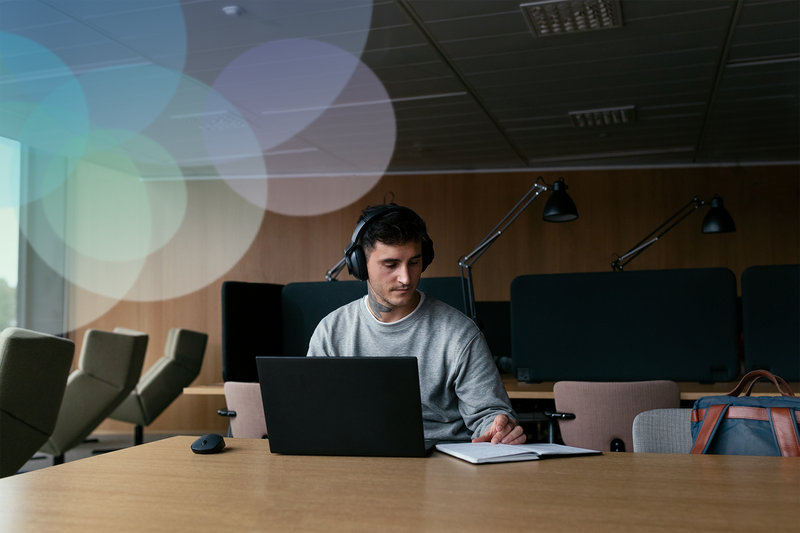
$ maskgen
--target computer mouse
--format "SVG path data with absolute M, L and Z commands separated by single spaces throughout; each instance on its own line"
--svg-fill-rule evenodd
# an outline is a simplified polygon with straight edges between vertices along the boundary
M 197 439 L 191 446 L 192 452 L 199 454 L 210 454 L 219 452 L 225 447 L 225 443 L 223 437 L 217 434 L 207 434 Z

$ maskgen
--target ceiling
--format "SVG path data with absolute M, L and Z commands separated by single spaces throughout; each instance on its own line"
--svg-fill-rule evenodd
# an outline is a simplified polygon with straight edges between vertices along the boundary
M 110 2 L 75 0 L 0 0 L 0 54 L 0 134 L 36 144 L 40 149 L 64 153 L 65 136 L 92 136 L 80 149 L 93 144 L 127 146 L 144 176 L 161 177 L 180 172 L 184 176 L 241 175 L 301 176 L 527 169 L 798 163 L 800 153 L 800 0 L 619 0 L 622 27 L 535 37 L 517 0 L 117 0 Z M 576 126 L 569 113 L 628 107 L 628 122 Z
M 800 3 L 793 1 L 620 0 L 623 27 L 534 38 L 516 1 L 401 1 L 377 6 L 373 26 L 409 24 L 407 28 L 386 30 L 392 35 L 404 35 L 407 44 L 424 43 L 430 63 L 393 65 L 380 47 L 381 35 L 371 36 L 365 61 L 380 73 L 393 97 L 408 94 L 465 91 L 464 97 L 430 101 L 427 106 L 397 103 L 400 126 L 393 168 L 414 168 L 415 147 L 420 147 L 424 167 L 598 167 L 627 165 L 704 164 L 792 161 L 800 160 Z M 570 121 L 569 112 L 635 105 L 635 122 L 607 126 L 577 127 Z

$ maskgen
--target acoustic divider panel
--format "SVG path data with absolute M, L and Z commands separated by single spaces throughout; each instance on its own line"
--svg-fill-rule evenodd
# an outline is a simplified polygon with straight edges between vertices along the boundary
M 329 282 L 319 282 L 291 283 L 286 285 L 282 291 L 281 302 L 281 308 L 283 316 L 283 355 L 297 357 L 303 357 L 307 354 L 310 340 L 317 325 L 323 318 L 336 309 L 366 295 L 367 291 L 366 282 L 360 281 L 339 281 Z
M 464 313 L 464 303 L 461 279 L 458 277 L 435 277 L 427 278 L 423 277 L 420 281 L 418 289 L 423 292 L 431 295 L 437 299 Z
M 366 282 L 358 281 L 315 282 L 291 283 L 285 286 L 274 284 L 227 281 L 222 284 L 222 367 L 223 381 L 258 382 L 258 377 L 255 365 L 255 356 L 306 356 L 310 339 L 318 323 L 330 312 L 367 294 Z M 419 289 L 456 308 L 463 312 L 463 298 L 460 278 L 455 277 L 421 278 Z
M 480 301 L 476 303 L 476 309 L 488 347 L 495 358 L 506 358 L 510 360 L 511 354 L 510 313 L 510 305 L 508 301 Z
M 773 266 L 753 266 L 746 269 L 741 277 L 745 371 L 764 368 L 788 381 L 800 381 L 800 265 L 777 265 Z
M 620 381 L 663 380 L 700 382 L 731 381 L 739 375 L 739 363 L 735 274 L 726 268 L 533 275 L 520 276 L 513 280 L 511 287 L 511 327 L 513 368 L 519 380 L 535 382 L 567 380 L 584 381 Z
M 281 301 L 283 326 L 283 356 L 305 356 L 308 350 L 310 339 L 318 323 L 332 311 L 367 294 L 366 282 L 356 281 L 337 281 L 333 282 L 290 283 L 283 288 Z M 418 289 L 463 312 L 463 297 L 460 278 L 454 277 L 426 278 L 422 277 Z
M 259 382 L 255 362 L 255 356 L 283 355 L 282 342 L 281 285 L 275 284 L 227 281 L 222 284 L 222 377 L 224 381 Z

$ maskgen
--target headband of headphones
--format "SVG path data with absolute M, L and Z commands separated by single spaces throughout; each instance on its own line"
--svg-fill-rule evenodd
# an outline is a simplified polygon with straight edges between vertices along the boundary
M 416 215 L 412 210 L 401 206 L 391 206 L 387 205 L 377 207 L 363 218 L 357 225 L 351 238 L 351 242 L 347 247 L 351 248 L 355 245 L 361 245 L 361 239 L 370 222 L 375 219 L 380 218 L 393 212 L 404 211 L 412 213 Z M 345 253 L 349 253 L 346 248 Z
M 349 273 L 361 281 L 368 279 L 368 275 L 366 265 L 366 257 L 361 244 L 361 240 L 369 224 L 376 219 L 380 218 L 394 212 L 405 211 L 419 217 L 413 210 L 402 206 L 394 206 L 387 205 L 377 207 L 369 213 L 357 224 L 350 242 L 345 250 L 345 258 Z M 433 259 L 434 255 L 432 241 L 427 234 L 423 237 L 422 250 L 423 272 Z

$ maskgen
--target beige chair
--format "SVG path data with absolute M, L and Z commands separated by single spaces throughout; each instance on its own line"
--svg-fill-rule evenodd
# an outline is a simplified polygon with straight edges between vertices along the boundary
M 63 397 L 74 354 L 74 343 L 69 340 L 24 329 L 11 327 L 4 330 L 0 335 L 0 478 L 15 474 L 37 451 L 47 440 L 53 432 Z
M 77 369 L 70 374 L 54 431 L 40 451 L 54 455 L 54 464 L 63 463 L 65 452 L 80 444 L 130 393 L 136 385 L 142 370 L 148 339 L 146 334 L 129 330 L 116 330 L 111 332 L 89 329 L 85 334 Z
M 226 410 L 221 410 L 219 414 L 230 417 L 229 435 L 235 438 L 246 438 L 259 439 L 267 437 L 267 431 L 259 383 L 229 381 L 224 383 L 224 389 L 227 406 Z
M 633 451 L 644 453 L 664 453 L 685 454 L 690 453 L 693 443 L 691 431 L 691 415 L 692 409 L 688 408 L 681 409 L 660 409 L 645 411 L 635 417 L 632 428 Z
M 574 420 L 565 419 L 559 420 L 559 427 L 563 441 L 566 445 L 603 451 L 631 451 L 633 447 L 632 427 L 634 418 L 641 412 L 656 409 L 680 407 L 680 389 L 674 381 L 654 381 L 624 382 L 588 382 L 566 381 L 557 382 L 554 386 L 555 408 L 560 413 L 571 413 L 575 415 Z
M 169 331 L 163 356 L 150 367 L 140 378 L 137 385 L 109 417 L 115 420 L 136 424 L 134 440 L 136 445 L 143 443 L 143 428 L 153 422 L 182 392 L 197 376 L 200 372 L 208 338 L 206 334 L 185 329 L 173 328 Z

